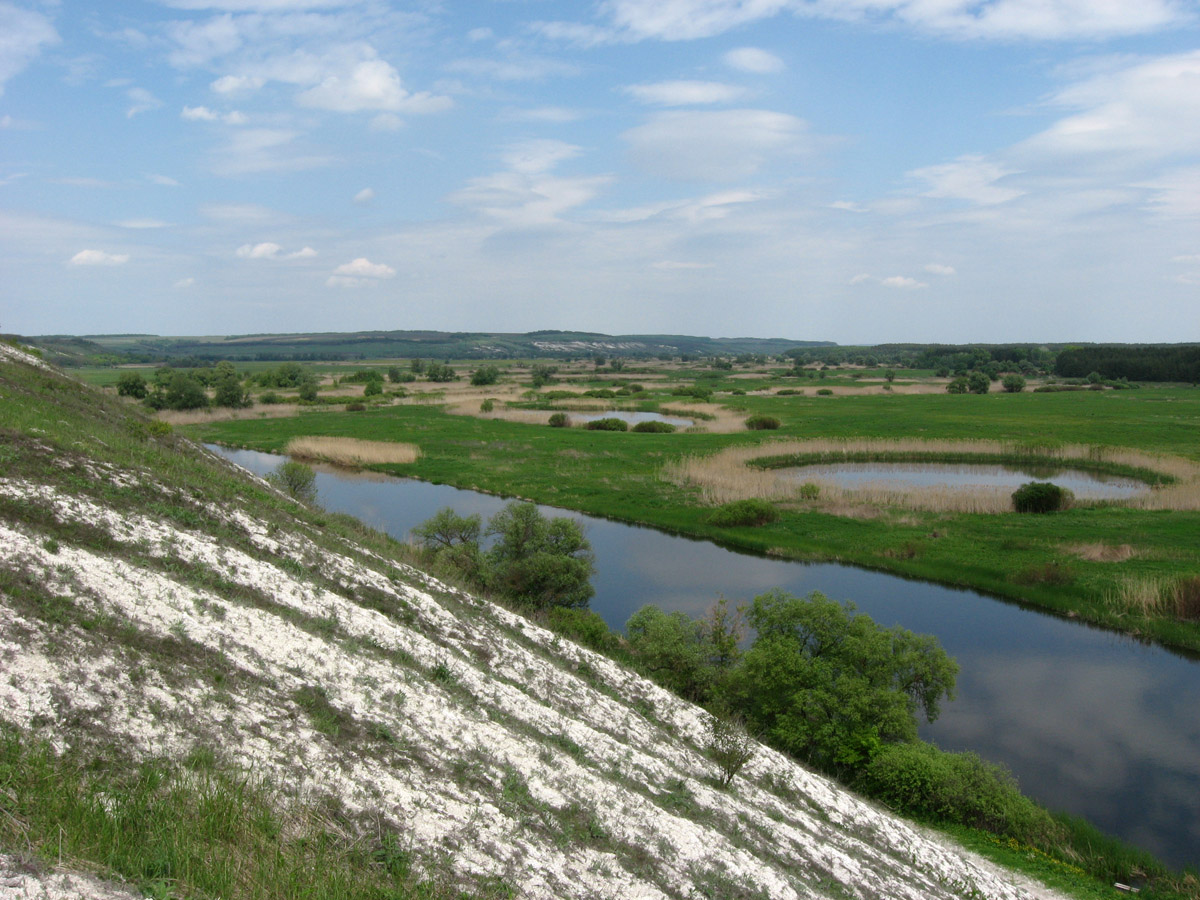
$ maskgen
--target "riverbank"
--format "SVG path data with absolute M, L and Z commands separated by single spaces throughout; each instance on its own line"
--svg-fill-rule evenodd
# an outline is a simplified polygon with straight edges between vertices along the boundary
M 279 452 L 296 436 L 323 435 L 410 442 L 421 447 L 421 459 L 409 465 L 377 466 L 379 471 L 544 503 L 724 544 L 742 550 L 796 560 L 841 562 L 952 586 L 967 587 L 1192 653 L 1200 653 L 1200 623 L 1164 613 L 1155 604 L 1177 582 L 1200 573 L 1200 511 L 1150 510 L 1098 505 L 1041 516 L 914 510 L 872 504 L 782 503 L 779 521 L 759 528 L 719 528 L 703 521 L 709 508 L 698 488 L 675 484 L 663 477 L 664 468 L 688 456 L 706 456 L 737 446 L 760 446 L 765 438 L 753 433 L 622 434 L 551 428 L 447 413 L 432 405 L 405 405 L 354 412 L 312 412 L 289 418 L 217 422 L 187 427 L 189 435 L 227 445 Z M 1062 440 L 1188 455 L 1196 450 L 1179 431 L 1181 422 L 1200 421 L 1200 391 L 1138 391 L 1136 398 L 1090 392 L 970 398 L 930 395 L 837 398 L 752 398 L 784 420 L 777 436 L 814 435 L 961 440 L 984 433 L 994 440 L 1019 442 L 1053 427 Z

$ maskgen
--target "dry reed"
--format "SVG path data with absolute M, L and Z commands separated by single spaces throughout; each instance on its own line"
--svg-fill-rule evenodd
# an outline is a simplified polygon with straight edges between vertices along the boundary
M 403 464 L 415 462 L 420 456 L 420 450 L 416 445 L 398 442 L 376 441 L 327 436 L 305 436 L 292 439 L 285 450 L 293 458 L 322 461 L 345 466 L 360 466 L 376 464 Z
M 1152 487 L 1129 499 L 1104 503 L 1142 509 L 1200 509 L 1200 464 L 1178 457 L 1164 456 L 1126 448 L 1105 448 L 1081 445 L 1042 446 L 985 440 L 857 439 L 851 440 L 815 439 L 802 441 L 786 440 L 730 448 L 708 456 L 689 456 L 667 465 L 662 473 L 667 480 L 681 485 L 698 487 L 705 502 L 714 505 L 741 499 L 756 498 L 775 501 L 800 499 L 801 482 L 788 472 L 752 466 L 753 461 L 770 457 L 800 457 L 810 461 L 831 462 L 865 458 L 926 457 L 931 463 L 945 457 L 1019 458 L 1065 466 L 1074 463 L 1128 467 L 1160 473 L 1176 480 L 1171 484 Z M 821 488 L 816 503 L 827 509 L 859 504 L 899 507 L 941 512 L 996 513 L 1011 511 L 1011 490 L 998 487 L 906 487 L 880 480 L 851 490 L 814 477 L 810 482 Z

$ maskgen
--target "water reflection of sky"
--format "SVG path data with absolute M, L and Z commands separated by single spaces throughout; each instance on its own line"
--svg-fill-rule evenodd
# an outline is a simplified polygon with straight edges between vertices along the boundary
M 802 564 L 734 553 L 711 544 L 558 510 L 546 510 L 582 521 L 598 557 L 593 608 L 619 629 L 634 611 L 648 603 L 701 615 L 720 594 L 739 603 L 776 586 L 798 595 L 818 590 L 838 600 L 850 600 L 877 621 L 935 635 L 960 664 L 958 696 L 922 734 L 947 749 L 967 749 L 1012 768 L 1024 790 L 1051 807 L 1084 816 L 1110 832 L 1150 849 L 1177 866 L 1200 862 L 1200 666 L 1161 649 L 964 591 L 833 564 Z M 504 499 L 442 485 L 325 470 L 318 472 L 319 500 L 331 510 L 349 513 L 400 538 L 444 506 L 486 518 L 504 506 Z M 276 467 L 280 457 L 248 451 L 222 451 L 258 475 Z
M 666 416 L 656 412 L 611 410 L 598 413 L 569 413 L 570 417 L 574 420 L 588 422 L 606 418 L 617 418 L 631 425 L 646 422 L 662 422 L 674 425 L 678 427 L 687 427 L 694 424 L 692 420 L 683 418 Z
M 1014 489 L 1032 480 L 1049 481 L 1068 489 L 1081 499 L 1118 499 L 1132 497 L 1147 490 L 1147 485 L 1138 480 L 1071 468 L 1024 467 L 983 464 L 909 463 L 869 462 L 807 465 L 783 470 L 800 480 L 817 479 L 828 481 L 846 489 L 862 489 L 870 486 L 909 489 L 916 487 L 944 487 L 954 489 L 967 489 L 973 487 L 1000 487 Z

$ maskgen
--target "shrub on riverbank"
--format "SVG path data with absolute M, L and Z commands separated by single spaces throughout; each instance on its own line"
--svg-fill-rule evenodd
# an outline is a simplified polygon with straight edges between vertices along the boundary
M 1071 491 L 1049 482 L 1030 482 L 1020 486 L 1012 495 L 1013 509 L 1019 513 L 1046 513 L 1061 510 L 1068 507 L 1071 497 Z
M 706 521 L 710 524 L 720 527 L 759 526 L 777 521 L 780 516 L 778 509 L 768 501 L 757 499 L 746 499 L 721 505 L 708 515 Z
M 624 432 L 629 430 L 629 424 L 621 419 L 614 417 L 607 417 L 590 421 L 585 424 L 586 430 L 594 430 Z

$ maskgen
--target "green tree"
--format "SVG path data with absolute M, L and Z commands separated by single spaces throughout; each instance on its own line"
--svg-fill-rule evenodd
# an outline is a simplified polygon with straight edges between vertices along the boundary
M 647 605 L 638 610 L 627 622 L 625 628 L 628 641 L 637 661 L 638 669 L 669 689 L 691 700 L 703 701 L 708 698 L 712 685 L 711 673 L 705 659 L 703 630 L 701 624 L 682 611 L 667 612 L 653 605 Z
M 544 518 L 533 503 L 513 501 L 490 519 L 486 534 L 497 539 L 486 555 L 488 584 L 499 593 L 525 606 L 540 610 L 555 606 L 584 607 L 595 591 L 590 582 L 594 570 L 594 554 L 578 523 L 566 517 Z
M 440 510 L 432 517 L 411 530 L 411 536 L 425 552 L 438 561 L 449 565 L 468 580 L 478 583 L 482 576 L 484 562 L 480 546 L 482 523 L 480 515 L 460 516 L 451 508 L 447 507 Z
M 117 392 L 119 396 L 127 396 L 137 399 L 145 399 L 148 393 L 148 386 L 143 376 L 137 372 L 127 371 L 120 375 L 117 382 Z
M 496 384 L 499 379 L 500 371 L 498 367 L 490 365 L 482 366 L 473 372 L 470 379 L 470 383 L 475 386 L 484 386 Z
M 310 375 L 300 382 L 298 386 L 298 397 L 302 402 L 309 403 L 315 402 L 317 398 L 318 388 L 316 379 Z
M 378 380 L 370 380 L 365 383 L 363 397 L 377 396 L 382 395 L 383 392 L 382 381 Z
M 444 383 L 457 380 L 458 376 L 454 369 L 449 364 L 433 361 L 428 364 L 425 368 L 425 375 L 426 379 L 432 382 Z
M 296 500 L 307 503 L 313 502 L 317 496 L 316 474 L 310 466 L 293 460 L 289 460 L 282 463 L 271 473 L 267 476 L 267 480 Z
M 777 747 L 828 771 L 844 773 L 864 766 L 885 744 L 916 740 L 918 712 L 931 722 L 936 719 L 942 698 L 952 699 L 958 667 L 932 636 L 918 635 L 898 627 L 882 628 L 848 604 L 842 605 L 815 592 L 802 599 L 778 590 L 756 597 L 746 617 L 757 638 L 730 676 L 729 697 L 750 723 Z
M 163 397 L 167 408 L 175 410 L 186 410 L 206 407 L 208 403 L 208 398 L 200 382 L 188 372 L 176 371 L 169 377 Z
M 232 408 L 241 408 L 250 405 L 249 395 L 239 375 L 233 365 L 227 361 L 222 361 L 215 369 L 213 378 L 214 392 L 214 405 Z
M 1002 380 L 1002 386 L 1005 392 L 1014 393 L 1023 391 L 1026 386 L 1026 382 L 1025 378 L 1018 374 L 1008 374 Z
M 557 371 L 557 367 L 544 363 L 534 363 L 531 369 L 531 383 L 534 388 L 538 388 L 554 382 L 554 376 Z
M 990 379 L 986 373 L 979 371 L 971 372 L 967 379 L 968 389 L 973 393 L 982 395 L 988 393 L 990 386 Z

